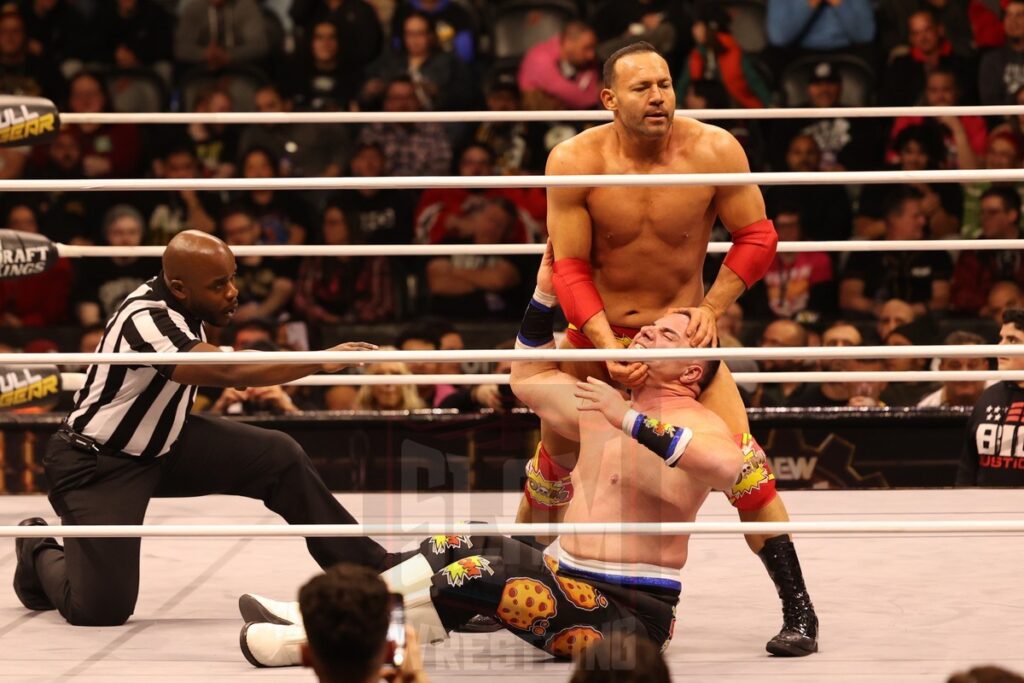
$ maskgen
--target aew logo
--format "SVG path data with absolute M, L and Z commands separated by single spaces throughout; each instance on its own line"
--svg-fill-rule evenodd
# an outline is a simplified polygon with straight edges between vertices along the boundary
M 53 366 L 37 368 L 16 368 L 12 367 L 0 368 L 0 409 L 6 409 L 42 406 L 55 400 L 60 391 L 60 376 L 57 368 Z

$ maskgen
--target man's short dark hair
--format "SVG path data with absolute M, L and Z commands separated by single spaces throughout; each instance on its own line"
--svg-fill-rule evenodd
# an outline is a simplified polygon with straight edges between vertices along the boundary
M 1021 213 L 1022 203 L 1021 197 L 1015 188 L 1010 186 L 994 186 L 982 192 L 981 201 L 990 197 L 999 197 L 1002 201 L 1004 210 L 1017 212 L 1019 218 Z
M 423 320 L 409 324 L 401 330 L 395 342 L 395 346 L 400 349 L 408 340 L 420 340 L 433 344 L 436 349 L 440 346 L 440 338 L 443 333 L 439 331 L 439 327 L 430 320 Z
M 1003 311 L 1002 322 L 1005 325 L 1012 325 L 1024 333 L 1024 308 L 1008 308 Z
M 911 201 L 923 199 L 923 194 L 915 188 L 910 186 L 902 186 L 893 190 L 887 195 L 883 204 L 883 217 L 888 218 L 901 214 L 904 210 L 905 204 Z
M 651 52 L 661 55 L 654 46 L 648 42 L 644 41 L 638 41 L 621 48 L 610 55 L 605 62 L 603 68 L 603 78 L 605 87 L 610 88 L 613 86 L 615 73 L 615 66 L 618 60 L 632 54 Z
M 377 658 L 385 644 L 390 616 L 390 599 L 388 587 L 375 571 L 359 565 L 342 563 L 313 578 L 300 589 L 299 602 L 309 646 L 318 663 L 330 673 L 333 680 L 340 682 L 363 682 L 374 673 L 373 668 L 379 664 Z
M 614 632 L 585 650 L 576 659 L 576 668 L 569 683 L 669 683 L 671 679 L 669 670 L 657 646 L 649 639 L 621 632 Z

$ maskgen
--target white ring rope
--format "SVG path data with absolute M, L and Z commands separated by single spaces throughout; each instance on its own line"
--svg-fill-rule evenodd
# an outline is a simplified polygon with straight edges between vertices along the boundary
M 526 175 L 502 176 L 426 176 L 358 177 L 168 179 L 164 178 L 26 180 L 0 180 L 0 192 L 141 191 L 169 191 L 192 190 L 224 191 L 271 190 L 322 190 L 468 188 L 619 187 L 782 185 L 934 183 L 1024 182 L 1024 169 L 927 170 L 921 171 L 795 172 L 656 174 Z
M 794 522 L 688 522 L 668 523 L 646 522 L 541 524 L 521 523 L 476 524 L 445 522 L 410 524 L 292 525 L 110 525 L 52 526 L 0 526 L 0 537 L 42 538 L 51 537 L 75 538 L 176 537 L 290 538 L 295 537 L 362 537 L 366 536 L 419 537 L 438 535 L 525 535 L 540 536 L 609 534 L 618 535 L 751 534 L 864 534 L 1024 533 L 1024 519 L 999 520 L 981 520 L 875 521 L 841 520 Z
M 856 371 L 845 372 L 835 371 L 809 372 L 737 372 L 732 374 L 734 381 L 739 384 L 765 384 L 798 382 L 833 383 L 876 382 L 938 382 L 957 381 L 961 382 L 990 381 L 1024 381 L 1024 371 Z M 288 386 L 316 386 L 437 385 L 453 385 L 510 384 L 510 376 L 506 374 L 434 374 L 412 375 L 366 375 L 316 375 L 285 383 Z M 61 373 L 61 388 L 66 391 L 78 391 L 85 386 L 86 373 Z
M 279 245 L 231 246 L 235 256 L 279 256 L 283 257 L 312 256 L 387 256 L 420 257 L 466 255 L 499 255 L 510 256 L 543 254 L 545 248 L 544 244 L 381 245 Z M 955 240 L 867 240 L 779 242 L 777 251 L 781 253 L 828 252 L 832 253 L 910 251 L 971 251 L 1014 250 L 1024 249 L 1024 239 L 959 239 Z M 122 247 L 66 245 L 57 243 L 56 247 L 60 256 L 73 258 L 90 257 L 161 257 L 165 248 L 161 246 Z M 707 253 L 716 254 L 727 253 L 732 242 L 710 242 Z
M 1024 356 L 1024 345 L 922 345 L 913 346 L 722 348 L 600 349 L 482 350 L 472 349 L 453 351 L 363 351 L 255 352 L 75 353 L 0 353 L 0 365 L 78 365 L 98 363 L 116 365 L 151 365 L 168 364 L 181 365 L 306 364 L 311 363 L 360 365 L 389 362 L 419 363 L 426 362 L 459 363 L 463 362 L 544 361 L 572 362 L 605 361 L 643 362 L 662 360 L 792 360 L 915 358 L 983 358 Z
M 267 112 L 193 113 L 61 113 L 61 124 L 181 124 L 196 123 L 219 124 L 365 123 L 470 122 L 566 122 L 573 121 L 602 122 L 612 120 L 612 112 L 603 110 L 571 111 L 550 110 L 546 111 L 442 111 L 420 112 Z M 856 118 L 916 116 L 934 117 L 957 116 L 1010 116 L 1024 114 L 1024 105 L 985 105 L 968 106 L 929 107 L 925 106 L 877 107 L 728 109 L 677 109 L 676 115 L 705 120 Z

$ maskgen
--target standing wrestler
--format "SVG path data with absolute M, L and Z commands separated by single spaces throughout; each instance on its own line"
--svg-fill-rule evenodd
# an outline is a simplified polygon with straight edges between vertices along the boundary
M 510 633 L 555 656 L 570 657 L 616 632 L 634 633 L 664 648 L 672 638 L 676 607 L 681 594 L 680 570 L 687 560 L 688 536 L 640 535 L 610 532 L 604 534 L 565 536 L 542 552 L 530 545 L 500 536 L 435 536 L 423 541 L 417 554 L 383 574 L 392 591 L 403 593 L 406 618 L 425 642 L 440 640 L 475 614 L 493 615 Z M 745 470 L 746 460 L 723 421 L 695 400 L 712 380 L 720 365 L 719 361 L 678 360 L 651 362 L 646 378 L 628 404 L 612 386 L 592 378 L 585 383 L 559 370 L 554 362 L 515 362 L 511 370 L 515 394 L 560 432 L 582 444 L 576 476 L 581 492 L 568 506 L 567 521 L 616 524 L 622 522 L 692 522 L 711 488 L 728 489 Z M 298 606 L 248 594 L 239 601 L 246 623 L 239 640 L 244 654 L 255 666 L 298 665 L 305 634 Z M 524 316 L 517 347 L 553 348 L 553 292 L 550 248 L 538 272 L 537 288 Z M 669 314 L 640 330 L 630 348 L 691 348 L 687 315 Z
M 762 195 L 756 185 L 730 186 L 548 188 L 548 228 L 554 248 L 555 289 L 570 326 L 566 347 L 619 349 L 628 344 L 639 328 L 652 322 L 670 308 L 686 312 L 695 346 L 715 346 L 717 318 L 766 272 L 774 257 L 777 235 L 766 215 Z M 676 101 L 668 65 L 651 45 L 640 41 L 616 52 L 605 62 L 602 103 L 615 114 L 613 122 L 586 131 L 552 149 L 547 163 L 547 174 L 749 173 L 743 148 L 726 130 L 674 115 Z M 783 603 L 783 628 L 767 645 L 768 652 L 783 656 L 804 656 L 817 650 L 817 619 L 804 584 L 795 548 L 787 535 L 770 537 L 747 535 L 748 546 L 762 559 Z M 573 494 L 572 472 L 580 446 L 543 421 L 537 455 L 527 464 L 527 483 L 517 522 L 560 521 Z M 734 486 L 728 495 L 743 521 L 788 522 L 787 510 L 776 494 L 774 476 L 766 464 Z M 701 403 L 722 418 L 738 441 L 754 444 L 741 396 L 726 367 L 700 397 Z M 641 363 L 610 363 L 605 364 L 567 363 L 561 369 L 578 377 L 604 377 L 634 388 L 642 383 L 649 369 Z M 711 289 L 705 295 L 702 279 L 703 262 L 716 216 L 732 234 L 733 244 Z

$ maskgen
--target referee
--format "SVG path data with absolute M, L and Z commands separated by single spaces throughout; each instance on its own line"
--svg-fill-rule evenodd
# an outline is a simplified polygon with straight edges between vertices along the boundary
M 308 365 L 90 365 L 85 385 L 77 395 L 74 408 L 49 443 L 43 462 L 51 488 L 48 498 L 65 525 L 142 524 L 149 501 L 154 497 L 188 497 L 212 494 L 239 495 L 259 500 L 292 524 L 351 524 L 357 521 L 329 492 L 302 448 L 286 434 L 226 420 L 190 414 L 198 386 L 228 387 L 278 385 L 322 370 L 335 371 L 340 366 Z M 177 352 L 215 352 L 220 350 L 206 341 L 203 325 L 227 325 L 238 307 L 234 255 L 221 240 L 195 230 L 175 235 L 162 256 L 162 273 L 131 292 L 107 324 L 98 351 L 110 353 Z M 64 547 L 51 539 L 18 539 L 14 588 L 20 600 L 30 610 L 56 609 L 73 625 L 110 626 L 123 624 L 133 612 L 139 590 L 140 538 L 67 539 Z M 396 561 L 380 545 L 367 538 L 307 538 L 308 551 L 323 568 L 348 560 L 382 571 Z M 331 350 L 359 350 L 375 348 L 365 343 L 346 343 Z M 46 525 L 42 518 L 31 518 L 21 525 Z

